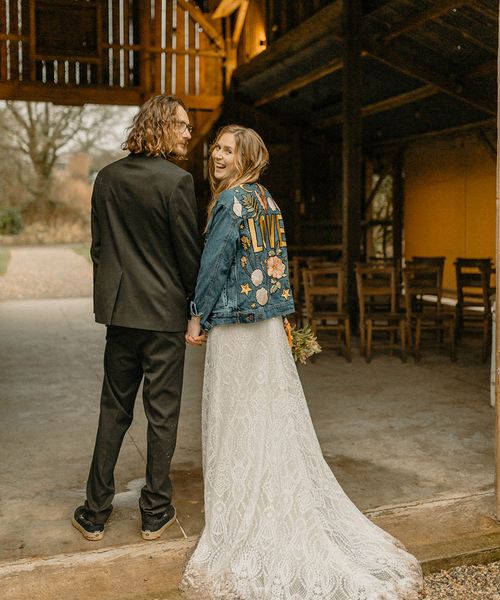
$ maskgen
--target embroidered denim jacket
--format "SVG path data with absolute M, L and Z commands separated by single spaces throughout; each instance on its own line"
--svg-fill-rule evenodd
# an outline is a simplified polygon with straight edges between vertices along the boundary
M 234 323 L 250 323 L 294 312 L 294 305 L 290 286 L 285 233 L 281 211 L 267 190 L 259 184 L 253 183 L 239 186 L 226 190 L 219 195 L 208 224 L 194 298 L 191 308 L 191 314 L 201 316 L 201 327 L 207 331 L 216 325 Z

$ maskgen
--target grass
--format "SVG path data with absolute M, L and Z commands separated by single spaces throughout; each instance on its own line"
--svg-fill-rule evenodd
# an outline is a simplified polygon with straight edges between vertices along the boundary
M 72 250 L 78 254 L 82 256 L 92 265 L 92 261 L 90 255 L 90 249 L 89 244 L 83 243 L 79 243 L 81 244 L 75 244 L 71 246 Z
M 2 276 L 6 273 L 9 261 L 10 261 L 11 254 L 9 249 L 2 247 L 0 247 L 0 276 Z

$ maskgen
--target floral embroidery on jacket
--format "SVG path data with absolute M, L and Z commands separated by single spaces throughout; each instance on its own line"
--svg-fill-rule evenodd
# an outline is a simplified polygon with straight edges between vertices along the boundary
M 242 246 L 245 251 L 249 249 L 250 245 L 250 240 L 247 236 L 243 235 L 240 239 Z
M 285 265 L 279 257 L 275 256 L 271 256 L 271 257 L 267 259 L 267 271 L 268 275 L 274 278 L 279 279 L 283 277 L 285 270 Z

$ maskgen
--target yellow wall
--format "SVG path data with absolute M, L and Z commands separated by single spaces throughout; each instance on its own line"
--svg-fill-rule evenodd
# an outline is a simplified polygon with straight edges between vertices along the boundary
M 405 223 L 404 227 L 405 257 L 409 260 L 413 255 L 432 256 L 446 256 L 444 283 L 444 288 L 454 290 L 456 286 L 453 262 L 458 257 L 495 257 L 495 196 L 496 184 L 495 163 L 481 142 L 475 136 L 452 140 L 424 140 L 414 144 L 407 151 L 405 169 Z

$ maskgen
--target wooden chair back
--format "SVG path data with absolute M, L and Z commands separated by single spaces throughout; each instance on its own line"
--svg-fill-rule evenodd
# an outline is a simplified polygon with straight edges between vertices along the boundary
M 410 264 L 419 266 L 420 265 L 426 266 L 439 267 L 441 273 L 441 277 L 440 279 L 442 288 L 444 269 L 446 258 L 445 256 L 413 256 L 411 260 Z M 409 264 L 407 261 L 407 265 Z
M 482 259 L 457 258 L 455 262 L 457 290 L 457 309 L 460 313 L 464 309 L 478 308 L 483 309 L 485 314 L 491 313 L 491 289 L 490 285 L 492 266 L 492 262 L 490 258 Z
M 320 267 L 304 269 L 303 274 L 304 289 L 306 309 L 306 314 L 308 318 L 313 319 L 316 311 L 335 313 L 344 313 L 344 271 L 341 265 L 336 266 Z
M 421 315 L 427 308 L 435 314 L 440 314 L 442 309 L 442 266 L 438 263 L 434 265 L 432 263 L 416 262 L 411 261 L 406 266 L 403 272 L 403 276 L 405 299 L 405 305 L 408 319 L 415 314 Z M 424 296 L 432 296 L 432 302 L 424 303 L 424 297 Z
M 397 309 L 397 286 L 396 269 L 394 266 L 365 263 L 364 264 L 358 263 L 356 266 L 356 276 L 357 290 L 361 321 L 363 321 L 368 313 L 375 312 L 388 312 L 395 313 Z

